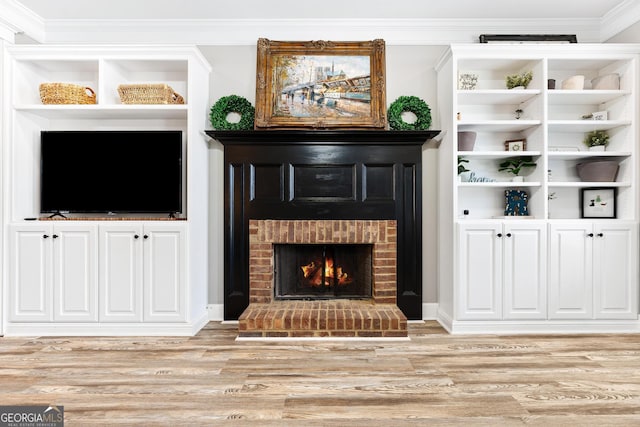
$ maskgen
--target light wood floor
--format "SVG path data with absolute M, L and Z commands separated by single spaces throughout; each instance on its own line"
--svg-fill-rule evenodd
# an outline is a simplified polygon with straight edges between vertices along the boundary
M 541 336 L 449 336 L 435 323 L 409 324 L 410 341 L 396 342 L 366 341 L 328 342 L 314 341 L 236 342 L 236 326 L 211 323 L 194 338 L 0 338 L 0 405 L 56 404 L 65 406 L 65 425 L 153 425 L 358 426 L 448 425 L 455 426 L 552 425 L 603 426 L 640 425 L 640 335 Z

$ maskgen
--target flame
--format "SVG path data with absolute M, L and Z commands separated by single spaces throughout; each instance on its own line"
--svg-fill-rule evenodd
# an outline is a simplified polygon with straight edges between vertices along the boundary
M 323 270 L 320 265 L 317 264 L 313 261 L 306 265 L 301 266 L 304 278 L 308 279 L 308 284 L 314 287 L 327 286 L 327 287 L 335 285 L 344 286 L 348 285 L 351 281 L 347 273 L 344 272 L 342 266 L 334 266 L 334 262 L 332 258 L 326 258 L 324 268 L 324 282 L 323 279 Z

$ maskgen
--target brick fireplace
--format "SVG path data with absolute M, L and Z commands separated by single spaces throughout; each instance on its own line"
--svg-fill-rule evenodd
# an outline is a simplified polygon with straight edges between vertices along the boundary
M 239 337 L 322 337 L 327 336 L 350 337 L 407 337 L 407 319 L 396 305 L 397 247 L 397 224 L 395 220 L 249 220 L 249 295 L 250 303 L 239 319 Z M 274 244 L 372 244 L 371 297 L 367 299 L 299 300 L 274 300 Z

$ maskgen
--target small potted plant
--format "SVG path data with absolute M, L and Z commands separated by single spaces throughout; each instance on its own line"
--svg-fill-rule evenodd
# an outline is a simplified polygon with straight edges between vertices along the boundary
M 533 77 L 532 70 L 521 74 L 507 75 L 505 79 L 506 85 L 508 89 L 521 88 L 526 89 L 528 85 L 531 81 Z
M 587 134 L 583 142 L 587 146 L 590 151 L 604 151 L 606 146 L 609 141 L 609 136 L 607 132 L 603 130 L 595 130 Z
M 469 170 L 465 167 L 464 163 L 469 163 L 469 160 L 462 158 L 464 157 L 459 156 L 457 157 L 458 161 L 458 171 L 459 179 L 462 180 L 462 178 L 461 174 L 465 172 L 469 172 Z
M 523 177 L 519 175 L 523 168 L 535 168 L 537 164 L 533 161 L 531 156 L 521 156 L 519 157 L 508 158 L 499 164 L 498 172 L 506 171 L 514 175 L 512 181 L 524 181 Z

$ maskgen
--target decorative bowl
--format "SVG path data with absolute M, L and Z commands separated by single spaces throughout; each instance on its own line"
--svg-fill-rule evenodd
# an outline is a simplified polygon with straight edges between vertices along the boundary
M 592 89 L 597 90 L 616 90 L 620 89 L 620 78 L 619 74 L 615 73 L 610 73 L 612 74 L 608 74 L 600 76 L 591 80 Z
M 584 87 L 584 81 L 585 79 L 584 75 L 574 75 L 562 81 L 562 90 L 582 90 Z
M 595 160 L 577 164 L 576 166 L 578 175 L 583 182 L 615 182 L 619 167 L 619 162 L 612 160 Z

